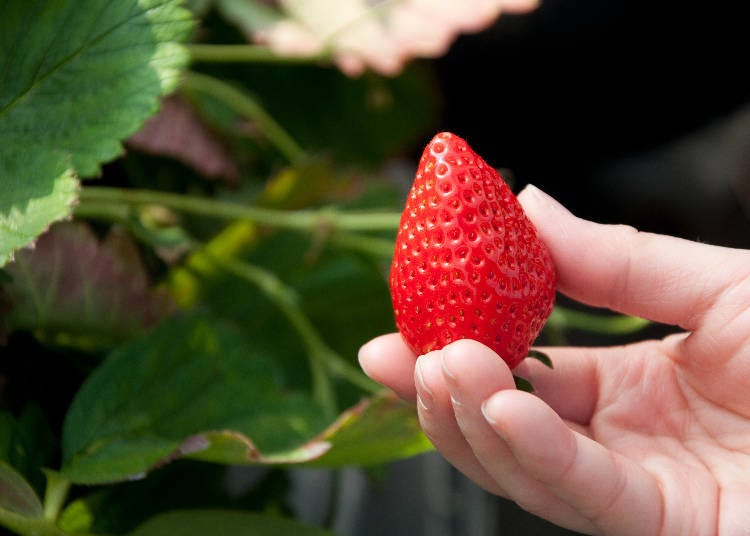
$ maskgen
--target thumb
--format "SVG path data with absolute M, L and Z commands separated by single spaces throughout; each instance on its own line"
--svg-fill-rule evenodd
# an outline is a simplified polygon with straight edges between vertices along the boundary
M 708 245 L 673 237 L 638 231 L 626 225 L 604 225 L 578 218 L 550 196 L 533 186 L 528 186 L 517 197 L 551 253 L 557 272 L 559 290 L 574 299 L 596 307 L 602 307 L 691 330 L 696 328 L 717 297 L 725 290 L 748 276 L 747 267 L 750 263 L 750 251 Z

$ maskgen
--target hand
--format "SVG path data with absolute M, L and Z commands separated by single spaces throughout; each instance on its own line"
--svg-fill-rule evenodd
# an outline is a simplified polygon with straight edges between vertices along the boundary
M 681 327 L 685 332 L 657 340 L 611 348 L 544 348 L 555 364 L 552 370 L 529 358 L 513 371 L 532 382 L 535 394 L 515 390 L 511 371 L 496 354 L 476 341 L 462 340 L 416 359 L 396 333 L 372 340 L 359 351 L 362 368 L 372 377 L 417 404 L 421 426 L 444 457 L 482 487 L 553 523 L 584 533 L 616 535 L 750 535 L 750 252 L 701 244 L 666 236 L 638 232 L 629 227 L 602 225 L 579 219 L 537 188 L 529 187 L 518 197 L 549 248 L 558 271 L 559 291 L 580 302 Z

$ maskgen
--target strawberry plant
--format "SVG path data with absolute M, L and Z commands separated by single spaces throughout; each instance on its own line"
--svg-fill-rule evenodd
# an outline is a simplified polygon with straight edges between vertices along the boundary
M 283 13 L 265 2 L 150 0 L 5 0 L 0 12 L 0 525 L 15 534 L 225 534 L 330 534 L 329 529 L 300 524 L 289 510 L 286 472 L 296 467 L 377 467 L 431 450 L 412 408 L 368 379 L 356 365 L 356 349 L 371 337 L 396 329 L 387 281 L 404 197 L 414 173 L 408 150 L 432 132 L 439 102 L 425 64 L 410 65 L 396 77 L 366 73 L 351 79 L 335 68 L 325 50 L 291 58 L 247 41 L 247 34 L 279 20 Z M 232 494 L 220 484 L 237 465 L 265 468 L 262 479 Z M 551 340 L 558 340 L 569 327 L 585 326 L 591 318 L 557 308 L 546 323 Z M 547 315 L 552 284 L 542 277 L 537 313 Z M 519 360 L 545 321 L 539 318 L 517 345 Z M 604 319 L 601 330 L 638 328 L 637 320 Z

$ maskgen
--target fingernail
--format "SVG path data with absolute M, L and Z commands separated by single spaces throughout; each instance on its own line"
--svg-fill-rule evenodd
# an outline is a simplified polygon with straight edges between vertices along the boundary
M 460 406 L 462 405 L 460 392 L 455 374 L 452 371 L 447 364 L 445 348 L 440 351 L 440 358 L 441 368 L 450 392 L 450 397 L 454 406 Z
M 488 406 L 492 397 L 484 400 L 481 405 L 481 412 L 484 418 L 487 422 L 493 429 L 498 436 L 502 439 L 507 442 L 508 439 L 499 423 L 490 415 L 488 410 Z
M 425 410 L 430 410 L 433 405 L 434 398 L 432 393 L 425 383 L 422 370 L 421 358 L 417 360 L 415 367 L 415 376 L 417 391 L 417 403 Z
M 524 191 L 529 192 L 525 195 L 534 197 L 540 202 L 546 205 L 549 209 L 558 211 L 563 213 L 570 214 L 568 210 L 554 198 L 539 188 L 532 184 L 528 184 L 524 189 Z
M 442 370 L 444 374 L 450 381 L 454 382 L 456 381 L 456 377 L 450 369 L 447 364 L 445 356 L 446 356 L 445 348 L 440 350 L 440 361 Z
M 481 407 L 481 412 L 483 416 L 488 423 L 492 425 L 496 425 L 498 423 L 488 414 L 487 409 L 487 407 L 489 399 L 487 399 L 482 402 Z

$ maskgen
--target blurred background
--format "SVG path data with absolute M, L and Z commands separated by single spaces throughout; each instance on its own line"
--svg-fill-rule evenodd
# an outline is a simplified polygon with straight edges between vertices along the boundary
M 750 180 L 750 84 L 735 59 L 737 52 L 748 48 L 747 32 L 739 3 L 720 3 L 712 6 L 669 2 L 544 0 L 536 11 L 520 16 L 504 15 L 486 32 L 460 37 L 447 55 L 435 62 L 445 103 L 441 124 L 471 139 L 476 150 L 500 166 L 509 168 L 518 181 L 517 188 L 530 181 L 545 189 L 579 215 L 600 221 L 627 223 L 646 230 L 728 245 L 746 246 L 749 240 L 747 185 Z

